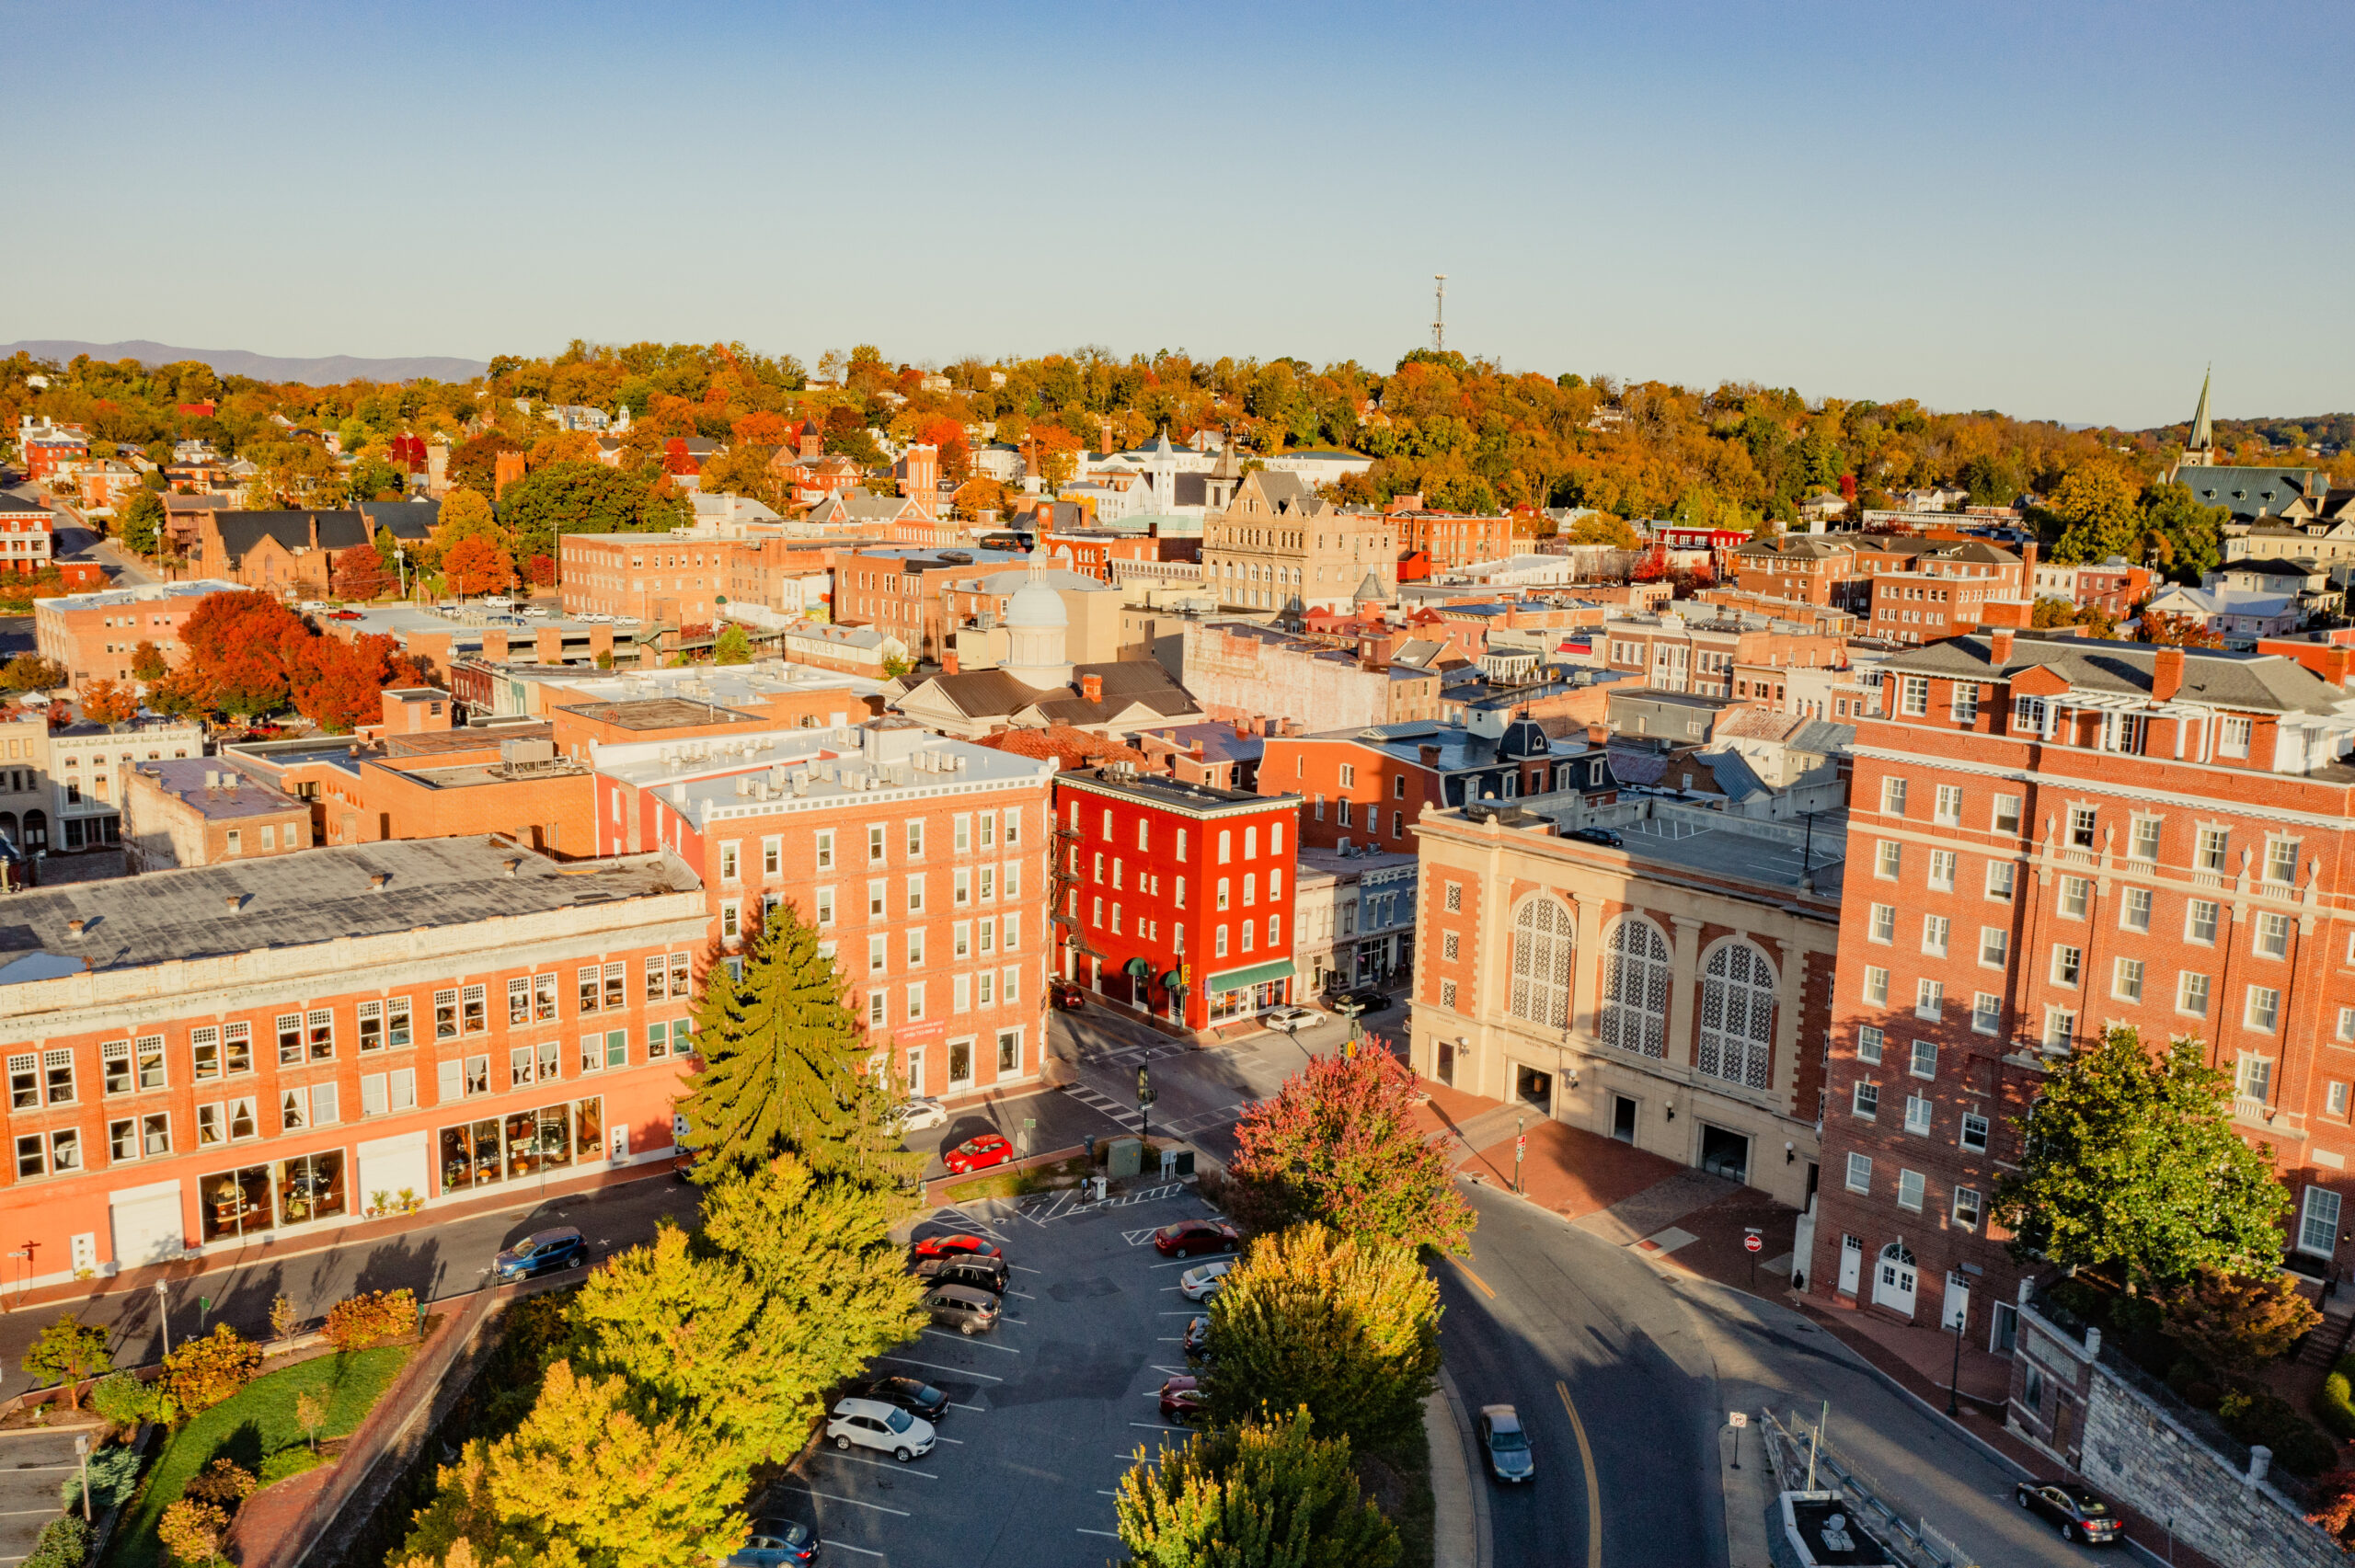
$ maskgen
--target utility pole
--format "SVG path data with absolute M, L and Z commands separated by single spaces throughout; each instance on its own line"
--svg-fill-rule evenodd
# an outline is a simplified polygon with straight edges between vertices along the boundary
M 1435 318 L 1433 326 L 1433 346 L 1435 351 L 1444 351 L 1444 332 L 1443 311 L 1446 274 L 1434 274 L 1435 289 Z

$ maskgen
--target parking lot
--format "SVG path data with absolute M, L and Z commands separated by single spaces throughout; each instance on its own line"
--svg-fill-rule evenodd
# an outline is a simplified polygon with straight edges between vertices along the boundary
M 1114 1496 L 1136 1450 L 1186 1440 L 1187 1430 L 1160 1421 L 1156 1395 L 1166 1376 L 1188 1370 L 1179 1341 L 1192 1308 L 1177 1290 L 1188 1261 L 1161 1259 L 1149 1240 L 1157 1226 L 1212 1213 L 1189 1185 L 1147 1185 L 1102 1206 L 1075 1206 L 1067 1193 L 941 1210 L 916 1228 L 917 1237 L 966 1230 L 997 1240 L 1013 1268 L 1003 1317 L 991 1333 L 969 1338 L 949 1328 L 931 1328 L 875 1368 L 922 1377 L 951 1401 L 933 1452 L 905 1466 L 873 1449 L 813 1447 L 771 1491 L 757 1512 L 812 1524 L 823 1541 L 820 1561 L 884 1562 L 906 1568 L 1095 1568 L 1119 1554 Z

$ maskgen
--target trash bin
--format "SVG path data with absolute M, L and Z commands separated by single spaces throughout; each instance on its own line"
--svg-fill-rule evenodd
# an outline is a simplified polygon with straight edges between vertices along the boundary
M 1196 1152 L 1189 1149 L 1181 1149 L 1175 1151 L 1175 1175 L 1180 1178 L 1192 1177 L 1196 1173 Z
M 1092 1166 L 1096 1162 L 1097 1139 L 1091 1134 L 1085 1137 L 1084 1145 L 1086 1162 Z

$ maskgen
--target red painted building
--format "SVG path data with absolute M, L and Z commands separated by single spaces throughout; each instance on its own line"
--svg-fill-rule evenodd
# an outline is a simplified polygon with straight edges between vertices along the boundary
M 1298 795 L 1260 795 L 1185 783 L 1114 767 L 1063 773 L 1055 779 L 1054 918 L 1062 942 L 1062 975 L 1117 1002 L 1200 1029 L 1246 1017 L 1292 999 L 1292 906 L 1300 802 Z

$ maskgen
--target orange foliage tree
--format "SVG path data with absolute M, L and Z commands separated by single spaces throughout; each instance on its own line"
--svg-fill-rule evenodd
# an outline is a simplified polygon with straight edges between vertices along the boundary
M 517 580 L 511 560 L 487 539 L 477 537 L 463 540 L 443 557 L 442 571 L 452 589 L 462 596 L 508 588 Z
M 746 415 L 735 420 L 731 428 L 732 443 L 739 448 L 754 445 L 781 446 L 791 441 L 795 429 L 793 422 L 782 414 L 768 410 L 760 410 Z
M 318 638 L 299 676 L 292 695 L 296 709 L 328 733 L 348 733 L 361 723 L 375 720 L 382 713 L 381 692 L 389 687 L 427 684 L 422 672 L 388 635 L 365 634 L 348 643 L 331 636 Z
M 102 679 L 92 682 L 84 692 L 81 705 L 83 715 L 93 722 L 109 725 L 127 723 L 135 717 L 139 704 L 137 697 L 132 689 L 114 681 Z

